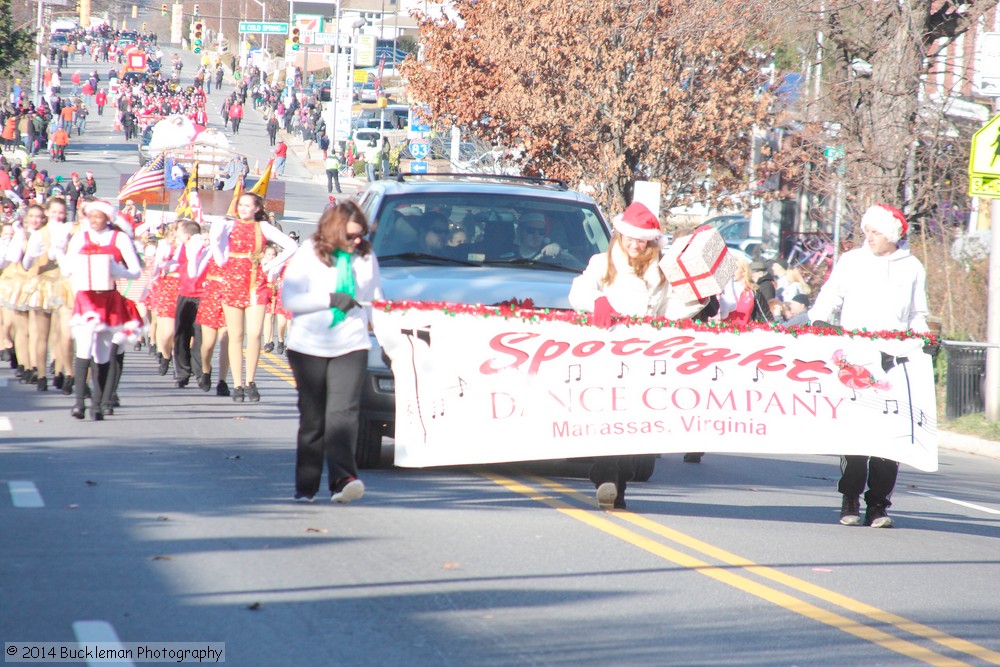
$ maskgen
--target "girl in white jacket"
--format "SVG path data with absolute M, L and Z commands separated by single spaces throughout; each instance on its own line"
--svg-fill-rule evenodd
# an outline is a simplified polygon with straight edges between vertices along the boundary
M 319 490 L 325 457 L 332 501 L 344 503 L 361 498 L 365 485 L 359 480 L 355 458 L 361 395 L 370 345 L 368 330 L 370 307 L 360 306 L 381 296 L 378 264 L 366 237 L 369 227 L 365 215 L 354 201 L 346 201 L 326 210 L 319 219 L 316 232 L 291 259 L 285 270 L 281 304 L 293 315 L 287 339 L 288 357 L 296 382 L 300 415 L 297 443 L 295 501 L 310 503 Z
M 592 324 L 604 328 L 610 327 L 614 315 L 667 317 L 673 319 L 689 318 L 702 311 L 706 304 L 698 301 L 684 301 L 675 296 L 660 266 L 661 250 L 658 242 L 661 236 L 659 221 L 645 205 L 635 202 L 613 221 L 614 230 L 608 250 L 591 258 L 585 271 L 573 281 L 569 296 L 572 308 L 593 312 Z M 625 494 L 627 482 L 634 477 L 633 456 L 598 457 L 590 470 L 590 478 L 597 488 L 596 494 L 600 509 L 626 509 Z

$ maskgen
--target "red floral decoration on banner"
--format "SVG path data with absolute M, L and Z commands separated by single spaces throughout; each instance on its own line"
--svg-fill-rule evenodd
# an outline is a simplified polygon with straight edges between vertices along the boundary
M 756 331 L 769 331 L 786 334 L 796 337 L 801 334 L 809 334 L 821 336 L 847 336 L 870 339 L 903 340 L 920 339 L 926 344 L 939 344 L 937 336 L 930 332 L 894 331 L 890 330 L 872 331 L 865 329 L 848 330 L 838 327 L 804 325 L 788 327 L 773 322 L 765 323 L 753 322 L 743 325 L 724 322 L 692 320 L 671 320 L 666 318 L 646 316 L 612 316 L 613 324 L 634 325 L 648 325 L 658 329 L 669 328 L 718 333 L 740 333 Z M 372 303 L 373 308 L 387 312 L 410 310 L 427 311 L 438 311 L 451 316 L 459 314 L 486 317 L 516 318 L 532 322 L 560 322 L 578 325 L 591 326 L 592 314 L 587 312 L 544 308 L 535 309 L 530 298 L 522 301 L 515 298 L 494 305 L 468 304 L 429 301 L 401 300 L 397 301 L 377 300 Z

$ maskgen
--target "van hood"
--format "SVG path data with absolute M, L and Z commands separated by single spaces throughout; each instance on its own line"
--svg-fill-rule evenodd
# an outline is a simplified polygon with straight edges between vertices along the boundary
M 571 309 L 568 298 L 572 280 L 579 274 L 564 271 L 525 269 L 520 267 L 381 266 L 380 271 L 382 290 L 387 300 L 403 300 L 442 301 L 457 303 L 482 304 L 487 305 L 515 299 L 519 301 L 531 298 L 537 308 Z

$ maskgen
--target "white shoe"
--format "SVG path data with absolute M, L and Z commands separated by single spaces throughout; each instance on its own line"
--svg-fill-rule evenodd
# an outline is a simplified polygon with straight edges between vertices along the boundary
M 365 489 L 363 482 L 357 478 L 349 480 L 340 490 L 334 492 L 331 497 L 331 502 L 344 503 L 348 503 L 363 497 Z
M 598 486 L 596 492 L 596 496 L 599 509 L 604 510 L 608 510 L 613 509 L 614 503 L 618 493 L 616 484 L 612 482 L 605 482 Z

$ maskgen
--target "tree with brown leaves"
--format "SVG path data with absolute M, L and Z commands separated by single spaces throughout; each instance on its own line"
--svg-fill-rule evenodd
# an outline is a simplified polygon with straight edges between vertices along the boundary
M 630 200 L 636 179 L 662 182 L 667 207 L 704 196 L 701 186 L 711 174 L 713 196 L 736 195 L 746 189 L 752 128 L 769 125 L 773 100 L 761 91 L 761 74 L 768 24 L 781 8 L 776 0 L 750 0 L 728 3 L 711 0 L 595 0 L 591 2 L 559 2 L 528 0 L 519 3 L 454 0 L 448 15 L 422 16 L 421 35 L 425 59 L 404 64 L 412 98 L 429 104 L 433 119 L 444 126 L 455 125 L 495 144 L 522 151 L 520 166 L 524 172 L 586 183 L 594 188 L 596 198 L 610 210 L 622 210 Z

